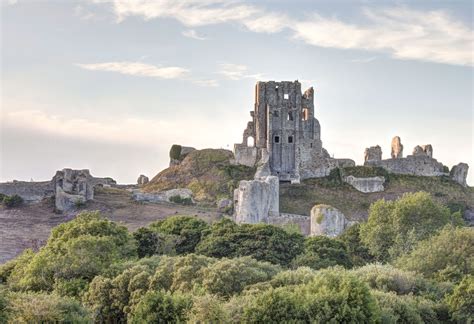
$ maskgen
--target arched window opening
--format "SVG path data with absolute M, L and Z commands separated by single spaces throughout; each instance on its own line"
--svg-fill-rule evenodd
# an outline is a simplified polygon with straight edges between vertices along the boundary
M 254 147 L 255 142 L 253 137 L 251 136 L 250 135 L 247 139 L 247 146 L 250 147 Z

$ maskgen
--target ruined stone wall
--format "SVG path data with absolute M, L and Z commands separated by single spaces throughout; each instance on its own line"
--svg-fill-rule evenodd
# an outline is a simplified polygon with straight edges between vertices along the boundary
M 301 234 L 305 236 L 310 236 L 310 216 L 300 215 L 294 214 L 280 213 L 278 217 L 269 217 L 266 223 L 270 224 L 283 227 L 289 225 L 294 224 L 298 226 Z
M 420 155 L 416 156 L 410 155 L 405 158 L 391 159 L 382 160 L 378 161 L 366 161 L 365 165 L 381 167 L 392 173 L 398 174 L 402 174 L 422 176 L 435 176 L 446 175 L 443 164 L 439 162 L 435 159 L 429 157 L 425 155 Z
M 25 202 L 38 202 L 45 198 L 54 196 L 55 191 L 54 184 L 50 181 L 34 182 L 16 181 L 12 181 L 14 182 L 0 183 L 0 193 L 10 196 L 14 195 L 18 195 L 22 197 Z

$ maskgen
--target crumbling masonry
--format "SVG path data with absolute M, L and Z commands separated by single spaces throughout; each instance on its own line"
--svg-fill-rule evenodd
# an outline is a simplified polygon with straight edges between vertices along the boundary
M 278 177 L 280 181 L 290 181 L 296 183 L 303 179 L 327 176 L 331 169 L 341 166 L 355 166 L 354 161 L 347 159 L 337 159 L 331 158 L 326 150 L 322 147 L 320 122 L 315 118 L 314 101 L 314 91 L 311 87 L 302 94 L 300 82 L 281 81 L 283 82 L 268 81 L 270 82 L 257 82 L 255 89 L 255 108 L 251 113 L 252 121 L 248 122 L 243 134 L 243 140 L 241 144 L 235 144 L 234 149 L 236 163 L 254 167 L 261 158 L 264 151 L 268 154 L 271 175 Z

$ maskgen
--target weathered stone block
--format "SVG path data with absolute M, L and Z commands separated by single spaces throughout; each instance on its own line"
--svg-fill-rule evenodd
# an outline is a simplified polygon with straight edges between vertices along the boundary
M 377 145 L 365 149 L 364 156 L 364 160 L 365 162 L 374 161 L 380 161 L 382 158 L 382 151 L 380 146 L 378 145 Z
M 403 145 L 401 144 L 401 140 L 399 136 L 395 136 L 392 140 L 391 145 L 391 155 L 392 159 L 404 158 L 403 157 Z
M 469 167 L 468 164 L 464 163 L 460 163 L 454 166 L 453 166 L 450 172 L 450 175 L 451 179 L 457 182 L 462 185 L 462 186 L 467 187 L 467 183 L 466 181 Z
M 384 191 L 384 186 L 385 178 L 380 176 L 363 178 L 360 178 L 349 175 L 350 176 L 344 177 L 344 181 L 352 186 L 359 191 L 365 193 L 381 192 Z
M 310 219 L 311 229 L 310 234 L 311 236 L 324 235 L 330 237 L 335 237 L 339 235 L 344 231 L 348 224 L 348 222 L 343 213 L 337 209 L 331 206 L 327 205 L 315 205 L 311 210 L 311 214 Z
M 149 182 L 149 178 L 148 177 L 144 175 L 140 175 L 137 180 L 137 184 L 141 186 L 142 185 L 144 185 L 148 183 Z

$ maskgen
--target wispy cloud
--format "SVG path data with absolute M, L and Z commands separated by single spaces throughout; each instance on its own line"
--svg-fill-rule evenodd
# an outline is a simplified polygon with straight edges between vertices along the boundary
M 247 66 L 239 64 L 225 63 L 223 63 L 219 65 L 219 69 L 217 73 L 222 75 L 226 78 L 232 80 L 239 80 L 247 78 L 259 79 L 263 79 L 263 75 L 259 73 L 255 74 L 250 74 Z
M 368 63 L 373 61 L 377 59 L 377 57 L 376 56 L 372 56 L 370 57 L 362 58 L 352 59 L 351 62 L 356 63 Z
M 218 81 L 213 79 L 208 79 L 210 80 L 192 80 L 193 83 L 200 86 L 207 87 L 218 87 L 219 85 Z
M 337 18 L 321 16 L 316 13 L 307 17 L 290 17 L 280 12 L 269 11 L 255 5 L 247 4 L 240 1 L 208 0 L 195 0 L 179 1 L 167 0 L 157 1 L 137 0 L 133 1 L 113 0 L 111 4 L 119 22 L 130 16 L 140 16 L 147 20 L 157 18 L 173 18 L 188 26 L 199 26 L 223 23 L 239 23 L 251 31 L 261 33 L 276 33 L 286 29 L 291 33 L 293 38 L 314 46 L 331 48 L 364 50 L 385 53 L 396 59 L 409 59 L 460 65 L 473 65 L 473 30 L 443 10 L 426 11 L 416 10 L 405 7 L 399 7 L 379 9 L 366 9 L 362 11 L 357 23 L 345 21 Z
M 182 67 L 165 67 L 152 65 L 138 62 L 130 62 L 124 61 L 122 62 L 107 62 L 103 63 L 81 64 L 75 64 L 78 66 L 86 70 L 99 71 L 115 72 L 127 75 L 158 78 L 167 79 L 176 79 L 185 77 L 191 72 L 187 69 Z
M 184 30 L 182 33 L 183 36 L 194 39 L 199 40 L 204 40 L 208 39 L 204 36 L 200 35 L 193 29 L 188 29 L 190 30 Z

